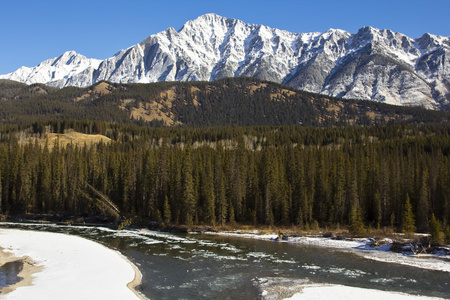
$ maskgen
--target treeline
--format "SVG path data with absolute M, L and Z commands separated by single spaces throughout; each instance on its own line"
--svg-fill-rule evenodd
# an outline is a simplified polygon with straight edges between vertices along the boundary
M 0 210 L 1 214 L 40 213 L 79 216 L 106 213 L 98 199 L 99 193 L 110 199 L 125 216 L 143 220 L 179 224 L 195 224 L 218 225 L 230 223 L 276 225 L 293 225 L 302 227 L 347 225 L 356 230 L 360 226 L 395 226 L 402 229 L 411 219 L 405 220 L 406 212 L 411 213 L 414 226 L 420 231 L 428 231 L 432 215 L 444 225 L 450 222 L 450 124 L 430 125 L 405 125 L 317 129 L 297 126 L 247 127 L 187 129 L 179 128 L 168 129 L 97 123 L 97 129 L 113 138 L 114 142 L 90 147 L 69 146 L 61 148 L 55 144 L 51 150 L 31 143 L 19 144 L 17 127 L 2 127 L 2 141 L 0 145 Z M 72 122 L 76 128 L 90 130 L 96 126 L 85 126 L 93 123 Z

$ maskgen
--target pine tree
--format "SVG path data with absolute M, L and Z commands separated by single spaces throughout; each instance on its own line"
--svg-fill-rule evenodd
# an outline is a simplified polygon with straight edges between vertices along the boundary
M 422 173 L 420 190 L 419 193 L 419 197 L 416 208 L 417 214 L 417 224 L 418 230 L 422 232 L 426 232 L 428 228 L 430 208 L 429 197 L 429 193 L 428 178 L 429 180 L 428 170 L 424 170 Z
M 378 190 L 376 190 L 374 197 L 374 208 L 373 206 L 374 212 L 375 217 L 376 215 L 377 229 L 380 229 L 381 225 L 382 217 L 381 203 L 380 194 Z
M 349 223 L 349 229 L 350 233 L 356 235 L 360 235 L 364 233 L 364 226 L 362 214 L 359 204 L 356 204 L 354 208 L 350 210 Z
M 445 227 L 444 234 L 445 238 L 445 242 L 446 244 L 450 244 L 450 225 L 448 225 Z
M 229 221 L 231 225 L 235 225 L 236 221 L 235 220 L 235 214 L 232 202 L 231 201 L 230 199 L 228 206 L 229 216 Z
M 335 183 L 335 189 L 333 202 L 334 204 L 334 221 L 339 223 L 343 223 L 345 214 L 345 193 L 344 189 L 345 181 L 345 177 L 343 168 L 343 164 L 340 159 L 337 167 Z
M 194 220 L 195 212 L 195 205 L 194 184 L 194 180 L 192 170 L 192 159 L 190 150 L 187 151 L 184 158 L 183 173 L 183 185 L 184 219 L 186 225 L 192 225 Z
M 363 234 L 364 230 L 364 225 L 362 211 L 360 206 L 360 202 L 358 194 L 358 189 L 356 173 L 356 168 L 353 169 L 352 175 L 352 179 L 350 183 L 350 189 L 348 193 L 349 203 L 351 203 L 351 207 L 349 215 L 349 225 L 350 233 L 357 235 Z
M 169 202 L 168 196 L 166 194 L 164 204 L 164 209 L 163 213 L 164 215 L 164 223 L 166 224 L 170 224 L 171 222 L 172 215 L 171 212 L 171 208 Z
M 217 205 L 216 205 L 218 213 L 218 222 L 219 220 L 221 226 L 224 226 L 226 222 L 227 212 L 228 210 L 226 198 L 225 181 L 224 175 L 222 171 L 219 181 L 219 185 L 217 188 L 216 195 Z
M 414 216 L 412 206 L 410 202 L 410 199 L 408 194 L 406 197 L 406 201 L 404 210 L 402 218 L 402 230 L 405 234 L 409 235 L 413 234 L 416 230 Z
M 210 162 L 206 162 L 205 171 L 202 175 L 203 180 L 201 184 L 203 203 L 203 219 L 206 224 L 213 226 L 215 225 L 215 202 L 214 183 L 214 179 Z
M 441 228 L 440 222 L 436 219 L 434 214 L 433 213 L 430 222 L 430 229 L 431 239 L 432 243 L 436 245 L 440 245 L 444 244 L 444 235 Z

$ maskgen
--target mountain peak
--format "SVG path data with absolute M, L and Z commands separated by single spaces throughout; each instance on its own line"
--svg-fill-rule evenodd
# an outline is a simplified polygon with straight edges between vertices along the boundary
M 228 19 L 224 17 L 214 13 L 209 13 L 202 15 L 197 18 L 196 20 L 200 20 L 213 21 L 226 19 Z
M 449 60 L 450 43 L 448 38 L 427 34 L 416 40 L 387 29 L 380 30 L 370 26 L 362 27 L 355 35 L 340 29 L 330 29 L 322 33 L 294 33 L 261 25 L 248 24 L 236 19 L 223 17 L 214 13 L 208 13 L 188 22 L 178 31 L 171 28 L 150 36 L 140 43 L 130 47 L 103 61 L 89 59 L 73 51 L 68 51 L 56 58 L 45 61 L 33 68 L 22 68 L 12 73 L 0 77 L 28 83 L 38 82 L 60 87 L 71 85 L 86 86 L 102 80 L 123 83 L 133 82 L 144 83 L 163 81 L 210 81 L 228 77 L 250 77 L 287 84 L 295 88 L 340 97 L 369 99 L 399 105 L 415 105 L 431 108 L 445 107 L 450 101 L 450 88 L 446 82 L 450 76 Z
M 213 25 L 214 23 L 223 22 L 229 19 L 225 17 L 223 17 L 214 13 L 209 13 L 200 16 L 193 20 L 187 21 L 185 25 L 188 24 L 200 24 L 198 23 L 204 24 Z

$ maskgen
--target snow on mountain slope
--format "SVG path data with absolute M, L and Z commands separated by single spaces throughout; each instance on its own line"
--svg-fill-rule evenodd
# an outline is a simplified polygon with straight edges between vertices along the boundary
M 73 52 L 67 52 L 58 58 L 46 61 L 34 68 L 23 67 L 15 72 L 0 77 L 28 83 L 40 82 L 59 87 L 70 86 L 87 86 L 102 80 L 125 83 L 134 82 L 147 83 L 161 81 L 211 81 L 227 77 L 246 76 L 282 83 L 300 89 L 338 97 L 368 99 L 392 104 L 418 106 L 434 109 L 439 109 L 449 105 L 450 97 L 450 38 L 426 34 L 415 40 L 400 33 L 368 27 L 361 28 L 357 33 L 351 34 L 343 30 L 331 29 L 323 33 L 293 33 L 260 25 L 247 24 L 239 20 L 226 18 L 213 14 L 207 14 L 187 23 L 178 31 L 172 28 L 150 36 L 140 43 L 119 52 L 114 56 L 103 61 L 91 60 Z
M 61 87 L 66 86 L 65 82 L 70 78 L 91 69 L 93 70 L 97 68 L 101 61 L 96 59 L 89 59 L 84 56 L 79 54 L 74 51 L 67 51 L 60 56 L 55 58 L 46 60 L 44 61 L 34 68 L 22 67 L 15 71 L 15 72 L 0 76 L 0 79 L 8 79 L 26 83 L 28 84 L 39 83 L 43 83 L 54 86 Z M 80 86 L 84 86 L 91 85 L 93 82 L 77 81 L 69 85 Z

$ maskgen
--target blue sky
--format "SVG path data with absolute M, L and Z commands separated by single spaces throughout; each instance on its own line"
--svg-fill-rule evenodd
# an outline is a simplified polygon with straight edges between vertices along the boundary
M 64 0 L 1 0 L 0 7 L 0 74 L 11 72 L 23 65 L 31 67 L 46 59 L 55 57 L 71 49 L 90 58 L 106 59 L 118 51 L 140 42 L 150 35 L 161 31 L 169 27 L 180 29 L 184 23 L 206 13 L 216 13 L 225 17 L 240 19 L 246 23 L 261 24 L 293 32 L 325 31 L 330 28 L 342 29 L 354 33 L 363 26 L 370 26 L 382 29 L 391 29 L 414 38 L 419 37 L 426 32 L 450 37 L 450 0 L 408 0 L 380 0 L 376 1 L 356 0 L 256 0 L 208 0 L 126 0 L 87 0 L 68 1 Z

